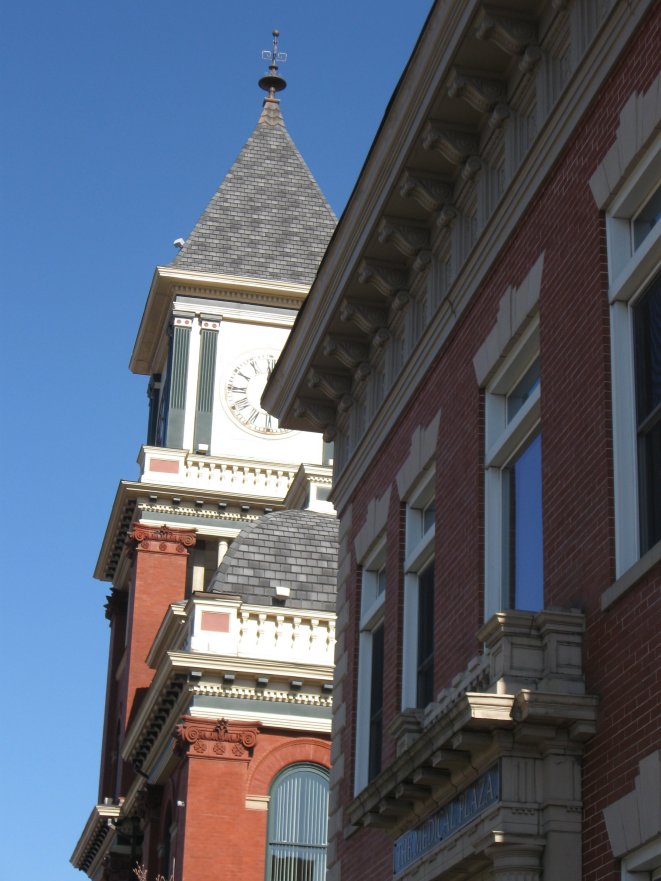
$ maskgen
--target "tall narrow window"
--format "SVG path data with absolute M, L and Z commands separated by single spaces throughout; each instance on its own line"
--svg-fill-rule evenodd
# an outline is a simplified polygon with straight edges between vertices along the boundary
M 307 764 L 297 764 L 289 767 L 279 774 L 271 786 L 269 809 L 265 877 L 266 881 L 324 881 L 326 872 L 326 858 L 328 807 L 328 773 L 323 767 Z
M 355 791 L 360 792 L 381 770 L 383 724 L 383 691 L 385 638 L 384 627 L 384 606 L 386 591 L 385 542 L 382 537 L 368 557 L 362 572 L 361 607 L 357 693 Z
M 661 276 L 658 271 L 661 251 L 661 190 L 658 183 L 660 155 L 658 144 L 652 143 L 640 162 L 618 185 L 618 193 L 608 206 L 607 231 L 611 325 L 614 507 L 616 576 L 620 577 L 643 556 L 651 552 L 650 565 L 658 558 L 661 539 Z
M 543 609 L 542 437 L 539 428 L 540 398 L 540 362 L 538 354 L 538 329 L 534 324 L 506 360 L 488 387 L 486 396 L 485 555 L 485 611 L 486 617 L 503 608 L 515 608 L 531 611 Z
M 435 524 L 434 470 L 429 470 L 409 494 L 406 512 L 406 554 L 404 562 L 405 586 L 404 591 L 404 621 L 402 695 L 402 708 L 423 708 L 434 699 L 434 659 L 435 575 L 434 552 Z

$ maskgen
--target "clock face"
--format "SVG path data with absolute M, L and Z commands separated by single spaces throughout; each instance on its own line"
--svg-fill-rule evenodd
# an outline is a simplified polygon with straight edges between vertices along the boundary
M 225 388 L 225 398 L 231 414 L 242 426 L 264 435 L 279 435 L 288 431 L 278 427 L 277 419 L 261 408 L 261 397 L 268 379 L 275 365 L 277 356 L 273 353 L 267 352 L 255 354 L 235 366 L 230 375 Z

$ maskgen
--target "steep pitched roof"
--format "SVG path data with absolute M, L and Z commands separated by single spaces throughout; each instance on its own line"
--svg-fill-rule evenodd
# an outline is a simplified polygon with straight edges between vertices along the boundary
M 336 218 L 286 129 L 277 100 L 267 97 L 259 121 L 230 170 L 173 262 L 172 266 L 185 270 L 241 276 L 311 285 L 335 225 Z
M 338 521 L 334 516 L 305 510 L 286 510 L 264 515 L 253 525 L 244 528 L 232 544 L 206 589 L 209 593 L 227 593 L 240 596 L 244 602 L 271 606 L 277 586 L 289 588 L 290 594 L 285 603 L 287 608 L 335 611 L 338 546 Z

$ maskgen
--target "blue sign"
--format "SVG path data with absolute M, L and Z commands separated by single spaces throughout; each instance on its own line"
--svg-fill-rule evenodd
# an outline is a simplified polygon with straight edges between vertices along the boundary
M 406 833 L 395 841 L 393 856 L 393 868 L 394 874 L 400 873 L 451 837 L 490 806 L 500 800 L 500 779 L 499 766 L 496 765 L 480 777 L 464 791 L 418 827 Z

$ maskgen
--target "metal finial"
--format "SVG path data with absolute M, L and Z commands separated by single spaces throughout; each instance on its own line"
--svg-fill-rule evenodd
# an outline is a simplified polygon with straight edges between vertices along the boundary
M 276 100 L 275 93 L 283 90 L 286 86 L 286 81 L 278 73 L 278 62 L 283 63 L 287 61 L 287 53 L 278 51 L 278 44 L 279 30 L 273 30 L 273 46 L 272 50 L 263 50 L 261 54 L 262 59 L 270 61 L 269 72 L 260 79 L 258 83 L 259 87 L 268 93 L 268 100 Z

